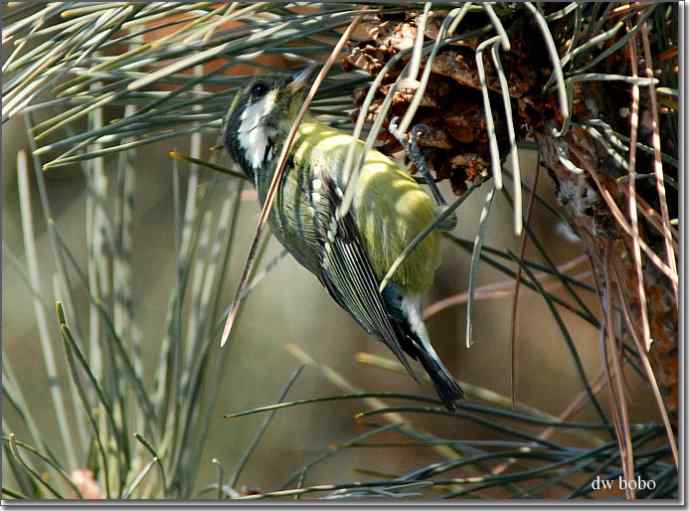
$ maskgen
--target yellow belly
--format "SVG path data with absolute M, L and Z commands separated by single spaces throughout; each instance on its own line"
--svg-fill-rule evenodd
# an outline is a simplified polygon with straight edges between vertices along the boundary
M 415 236 L 433 221 L 438 211 L 436 203 L 417 182 L 389 158 L 378 151 L 370 150 L 367 154 L 358 182 L 354 202 L 355 219 L 373 267 L 379 280 L 383 278 L 392 264 Z M 350 144 L 356 143 L 356 152 L 360 155 L 364 148 L 364 143 L 353 139 L 349 134 L 310 120 L 301 124 L 294 155 L 297 161 L 321 162 L 336 182 L 340 184 L 340 173 Z M 440 263 L 440 239 L 437 231 L 433 231 L 407 258 L 397 271 L 392 281 L 410 292 L 421 292 L 430 287 L 436 270 Z

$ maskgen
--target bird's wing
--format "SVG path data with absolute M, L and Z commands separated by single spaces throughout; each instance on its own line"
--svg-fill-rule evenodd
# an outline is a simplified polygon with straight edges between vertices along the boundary
M 321 280 L 333 298 L 359 322 L 364 329 L 380 338 L 397 357 L 413 378 L 417 381 L 417 376 L 409 364 L 399 340 L 401 336 L 393 324 L 383 297 L 379 291 L 377 278 L 361 239 L 359 231 L 351 211 L 338 220 L 336 216 L 336 209 L 342 194 L 338 192 L 337 185 L 328 177 L 322 175 L 323 190 L 321 197 L 329 202 L 329 215 L 320 224 L 321 241 L 323 245 Z

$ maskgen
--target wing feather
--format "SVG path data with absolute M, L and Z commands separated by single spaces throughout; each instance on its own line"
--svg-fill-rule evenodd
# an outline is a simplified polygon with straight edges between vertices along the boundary
M 414 379 L 418 381 L 417 377 L 402 349 L 400 338 L 404 339 L 404 335 L 394 324 L 389 315 L 384 298 L 378 290 L 378 282 L 353 216 L 350 212 L 337 221 L 335 213 L 339 199 L 342 194 L 337 193 L 337 185 L 326 176 L 321 178 L 324 186 L 322 198 L 329 201 L 329 215 L 323 217 L 319 225 L 320 238 L 324 248 L 320 279 L 331 295 L 344 309 L 348 311 L 363 328 L 383 341 L 396 356 Z

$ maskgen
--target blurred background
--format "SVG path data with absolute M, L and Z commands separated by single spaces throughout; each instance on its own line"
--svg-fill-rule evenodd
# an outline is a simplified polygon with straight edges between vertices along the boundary
M 418 385 L 409 376 L 362 362 L 361 352 L 391 359 L 384 345 L 369 337 L 337 306 L 316 280 L 290 257 L 280 258 L 247 297 L 231 342 L 220 351 L 216 323 L 207 318 L 202 326 L 189 323 L 204 277 L 213 280 L 222 312 L 231 304 L 256 226 L 259 210 L 255 194 L 246 185 L 240 196 L 235 232 L 230 238 L 228 271 L 210 273 L 217 224 L 228 204 L 234 208 L 238 181 L 202 165 L 172 159 L 168 153 L 175 151 L 229 167 L 228 157 L 215 147 L 220 124 L 208 125 L 200 135 L 173 137 L 122 152 L 43 171 L 35 168 L 25 116 L 17 115 L 2 125 L 3 233 L 3 362 L 10 367 L 43 438 L 58 459 L 68 459 L 48 392 L 53 384 L 63 388 L 68 423 L 85 412 L 72 391 L 59 322 L 54 311 L 57 264 L 35 171 L 41 173 L 55 228 L 74 259 L 67 264 L 73 298 L 67 319 L 71 329 L 87 340 L 92 334 L 93 303 L 89 298 L 94 249 L 103 258 L 98 289 L 109 310 L 117 308 L 113 225 L 94 217 L 115 218 L 124 163 L 130 167 L 128 270 L 131 293 L 128 350 L 140 345 L 143 383 L 153 390 L 166 336 L 171 298 L 178 284 L 179 217 L 191 195 L 198 198 L 193 228 L 202 232 L 192 258 L 180 332 L 209 328 L 207 344 L 209 361 L 226 357 L 216 401 L 202 402 L 213 406 L 191 497 L 218 479 L 217 459 L 228 478 L 265 420 L 264 414 L 224 420 L 224 415 L 276 402 L 292 375 L 308 357 L 312 359 L 291 386 L 286 401 L 348 393 L 324 367 L 361 391 L 435 395 L 428 381 Z M 452 373 L 470 388 L 469 403 L 479 403 L 481 391 L 490 391 L 511 400 L 511 320 L 515 279 L 487 264 L 480 264 L 473 315 L 473 347 L 465 348 L 466 304 L 471 252 L 444 239 L 442 266 L 424 303 L 433 307 L 452 296 L 457 301 L 426 319 L 433 344 Z M 354 416 L 369 407 L 360 399 L 302 405 L 277 412 L 233 489 L 241 493 L 278 489 L 296 471 L 322 453 L 371 428 Z M 542 296 L 522 285 L 517 306 L 517 398 L 520 403 L 558 418 L 585 390 L 562 331 Z M 347 447 L 310 469 L 302 485 L 391 477 L 444 459 L 429 445 L 397 448 Z M 593 284 L 583 245 L 561 219 L 540 212 L 538 204 L 528 223 L 556 266 L 572 262 L 563 271 L 584 284 Z M 609 392 L 602 383 L 602 343 L 598 329 L 560 305 L 558 311 L 605 410 L 609 410 Z M 443 438 L 486 440 L 505 438 L 474 422 L 418 413 L 403 414 L 415 427 Z M 489 217 L 485 247 L 520 255 L 521 239 L 513 234 L 513 208 L 499 193 Z M 625 375 L 631 424 L 659 420 L 653 397 L 639 373 L 626 368 Z M 18 159 L 19 150 L 28 154 L 28 187 L 40 288 L 33 291 L 22 214 Z M 458 225 L 453 234 L 470 242 L 475 238 L 488 182 L 458 209 Z M 125 113 L 123 105 L 110 105 L 100 110 L 101 119 L 83 118 L 53 136 L 55 140 L 117 121 Z M 3 422 L 20 440 L 30 442 L 29 430 L 15 407 L 4 404 Z M 519 155 L 524 185 L 532 188 L 537 164 L 536 151 L 522 148 Z M 543 170 L 536 191 L 548 205 L 557 209 L 553 182 Z M 53 348 L 58 380 L 48 379 L 40 336 L 45 334 Z M 574 303 L 557 278 L 540 276 L 541 282 L 555 297 Z M 65 111 L 58 106 L 38 109 L 30 114 L 33 127 Z M 567 418 L 574 421 L 598 421 L 598 414 L 587 402 Z M 549 438 L 580 447 L 587 442 L 561 429 Z M 600 303 L 594 293 L 577 288 L 582 301 L 598 316 Z M 282 247 L 272 238 L 258 268 L 279 256 Z M 260 61 L 263 66 L 296 67 L 298 63 L 273 56 Z M 242 65 L 223 72 L 228 76 L 267 72 Z M 539 251 L 528 241 L 524 259 L 544 264 Z M 35 302 L 47 319 L 47 332 L 39 332 Z M 485 493 L 494 499 L 511 496 L 501 487 Z M 150 41 L 169 33 L 163 30 L 141 36 Z M 531 424 L 524 428 L 538 435 L 546 426 Z M 107 325 L 101 320 L 98 338 L 107 339 Z M 441 187 L 450 202 L 455 198 L 447 182 Z M 218 95 L 218 104 L 230 102 L 231 94 Z M 102 361 L 104 374 L 112 360 L 105 354 Z M 75 457 L 82 461 L 87 454 L 81 446 Z M 71 426 L 73 441 L 78 444 L 79 431 Z M 506 267 L 517 269 L 515 262 L 502 260 Z M 401 441 L 392 433 L 381 440 Z M 189 399 L 210 399 L 202 392 Z M 53 99 L 47 89 L 40 101 Z M 3 61 L 12 49 L 3 46 Z M 564 495 L 556 489 L 545 496 Z M 379 415 L 372 422 L 386 424 Z
M 302 363 L 285 350 L 286 343 L 295 343 L 321 364 L 330 366 L 352 383 L 365 390 L 434 394 L 430 383 L 421 389 L 407 376 L 356 364 L 355 353 L 366 352 L 390 357 L 384 345 L 367 336 L 333 301 L 313 276 L 288 256 L 249 295 L 234 338 L 227 347 L 230 352 L 203 459 L 216 457 L 232 468 L 262 420 L 261 416 L 225 421 L 222 415 L 275 401 L 292 373 Z M 187 151 L 189 140 L 182 139 L 153 145 L 137 153 L 137 180 L 132 234 L 133 276 L 136 320 L 141 330 L 144 365 L 151 368 L 158 362 L 170 292 L 176 287 L 175 238 L 171 150 Z M 440 355 L 457 379 L 510 396 L 511 285 L 500 297 L 477 301 L 474 320 L 475 346 L 465 349 L 465 305 L 450 307 L 427 321 L 431 337 Z M 242 479 L 248 487 L 270 488 L 326 446 L 349 438 L 360 430 L 352 416 L 363 409 L 361 403 L 344 401 L 290 409 L 278 413 Z M 557 416 L 582 389 L 567 347 L 542 297 L 528 289 L 522 289 L 519 304 L 518 365 L 518 400 Z M 60 448 L 52 407 L 45 406 L 48 381 L 44 370 L 30 288 L 7 261 L 3 264 L 4 354 L 25 387 L 26 397 L 38 420 Z M 88 264 L 85 231 L 85 183 L 80 169 L 62 169 L 44 174 L 56 222 L 83 269 Z M 3 239 L 25 265 L 17 191 L 16 150 L 29 148 L 20 122 L 11 122 L 3 137 Z M 435 457 L 425 449 L 387 450 L 384 458 L 373 449 L 352 449 L 315 468 L 310 478 L 315 483 L 347 476 L 347 468 L 375 466 L 380 472 L 398 473 L 419 456 Z M 223 283 L 223 305 L 229 307 L 255 229 L 259 210 L 255 197 L 247 193 L 241 207 L 228 278 Z M 446 242 L 443 263 L 426 304 L 467 291 L 470 255 Z M 563 313 L 591 381 L 601 371 L 601 346 L 598 332 L 574 314 Z M 534 227 L 558 265 L 582 255 L 582 245 L 558 233 L 558 224 L 541 215 Z M 513 236 L 511 207 L 499 200 L 489 219 L 487 246 L 519 252 L 519 240 Z M 54 270 L 49 241 L 34 182 L 32 195 L 42 287 L 49 298 Z M 318 369 L 306 368 L 289 394 L 293 400 L 341 393 Z M 456 235 L 473 240 L 484 197 L 479 190 L 460 207 Z M 441 436 L 457 433 L 464 438 L 482 438 L 481 427 L 435 420 L 421 416 L 414 419 Z M 645 422 L 656 415 L 651 396 L 639 391 L 641 380 L 631 373 L 632 420 Z M 208 210 L 217 216 L 229 179 L 203 169 L 202 185 L 215 197 Z M 66 377 L 56 317 L 48 316 L 63 385 Z M 510 281 L 506 276 L 483 265 L 477 287 Z M 535 152 L 522 151 L 521 162 L 529 177 L 536 163 Z M 75 293 L 77 314 L 87 317 L 89 304 L 85 293 Z M 265 260 L 278 256 L 281 247 L 272 239 Z M 215 468 L 208 462 L 199 480 L 211 480 Z M 544 197 L 553 196 L 550 181 L 543 179 Z M 591 409 L 577 415 L 577 419 L 595 419 Z M 117 157 L 107 163 L 109 175 L 116 171 Z M 12 410 L 6 407 L 7 421 L 17 423 Z M 575 268 L 573 275 L 586 271 L 586 264 Z M 534 249 L 527 249 L 526 258 L 537 257 Z M 212 138 L 204 142 L 205 150 L 216 142 Z M 556 289 L 555 294 L 567 299 L 565 291 Z M 593 309 L 597 301 L 584 296 Z M 219 357 L 217 342 L 211 349 Z

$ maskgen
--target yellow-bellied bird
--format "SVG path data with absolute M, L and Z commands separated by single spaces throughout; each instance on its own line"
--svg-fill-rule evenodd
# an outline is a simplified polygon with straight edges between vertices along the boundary
M 307 115 L 299 126 L 269 219 L 269 224 L 275 236 L 297 261 L 317 277 L 337 303 L 348 312 L 367 332 L 383 341 L 415 378 L 405 354 L 420 362 L 430 377 L 441 400 L 451 411 L 464 393 L 444 366 L 430 343 L 422 317 L 421 296 L 431 285 L 440 261 L 439 232 L 433 231 L 405 260 L 382 293 L 378 291 L 379 284 L 391 265 L 414 237 L 435 219 L 442 209 L 412 177 L 389 158 L 376 150 L 367 152 L 356 187 L 354 198 L 348 213 L 339 219 L 336 213 L 345 192 L 343 168 L 348 148 L 354 144 L 357 156 L 364 152 L 364 143 Z M 281 150 L 305 97 L 311 73 L 306 72 L 295 77 L 281 78 L 258 77 L 242 91 L 237 105 L 227 116 L 223 136 L 226 150 L 257 188 L 259 200 L 263 204 L 276 169 Z

